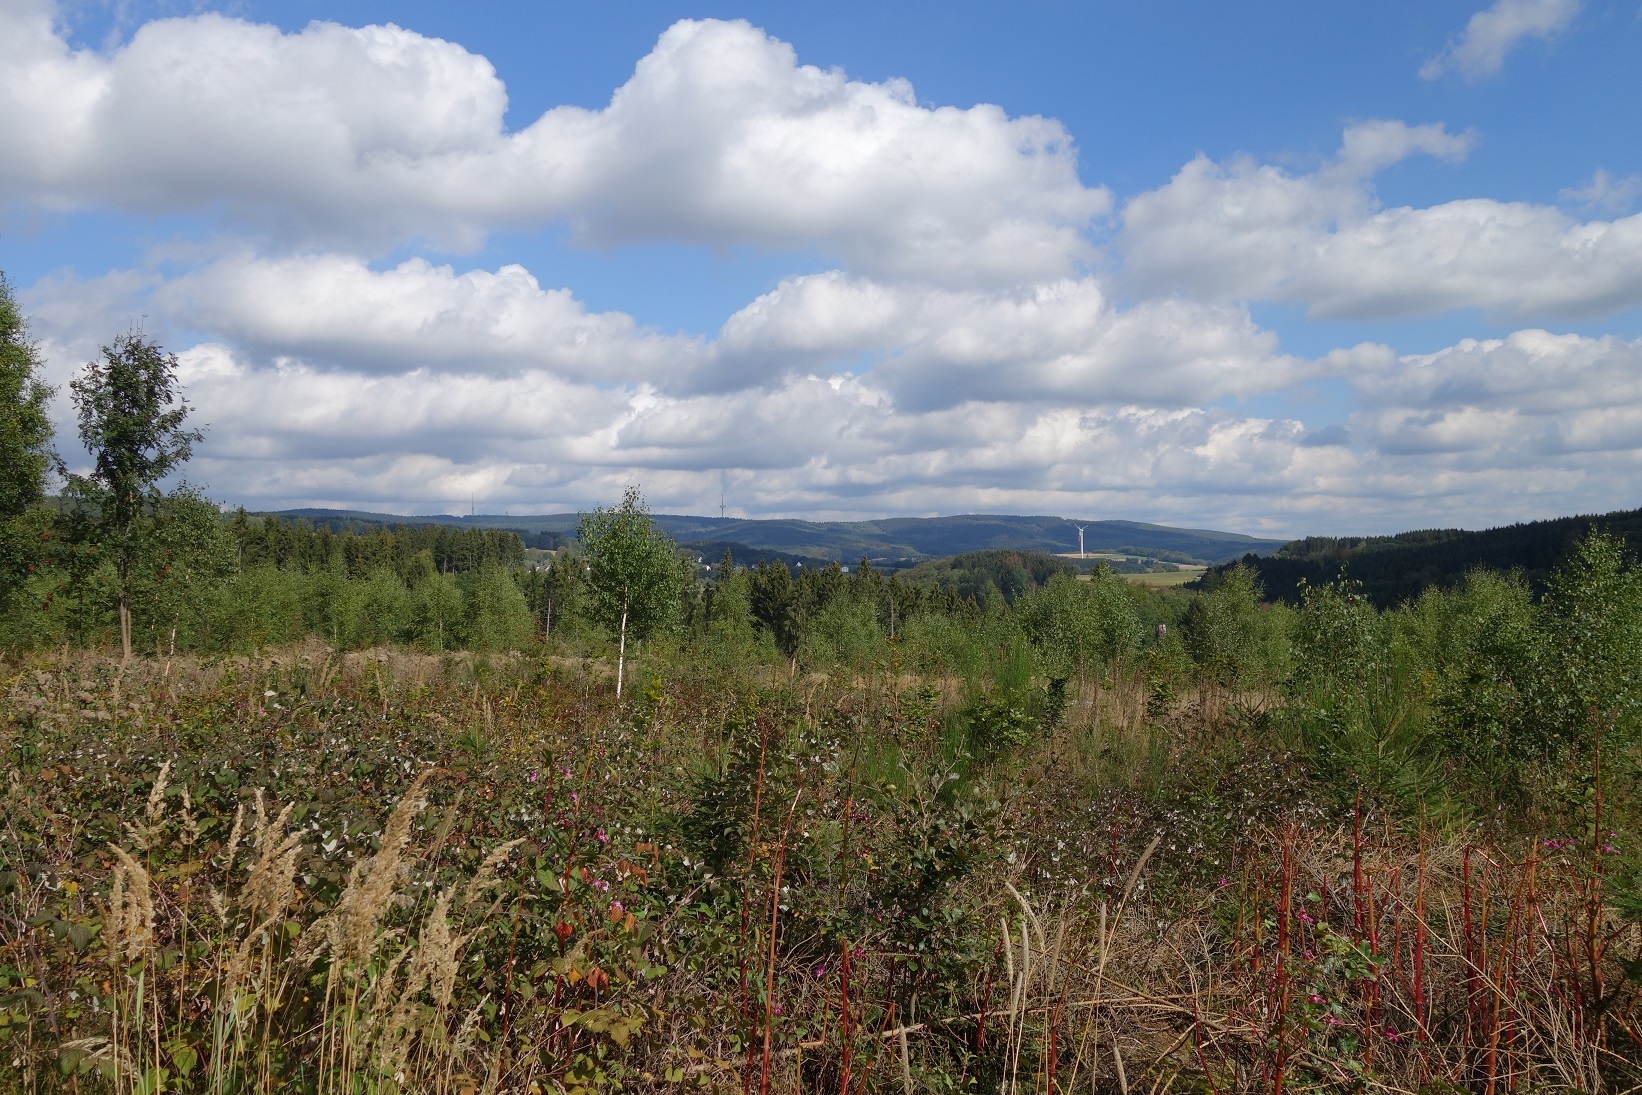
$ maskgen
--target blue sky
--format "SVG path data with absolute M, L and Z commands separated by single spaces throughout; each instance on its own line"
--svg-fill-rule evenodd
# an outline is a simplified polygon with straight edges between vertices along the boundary
M 620 5 L 300 3 L 156 4 L 0 0 L 0 35 L 22 45 L 1 81 L 0 267 L 19 290 L 57 382 L 136 321 L 178 353 L 191 401 L 211 430 L 191 472 L 217 499 L 259 507 L 320 504 L 419 512 L 576 510 L 640 482 L 657 509 L 708 512 L 722 491 L 736 513 L 823 517 L 1006 510 L 1156 520 L 1280 535 L 1491 523 L 1642 505 L 1642 6 L 1634 0 L 1440 0 L 1372 5 L 1156 3 Z

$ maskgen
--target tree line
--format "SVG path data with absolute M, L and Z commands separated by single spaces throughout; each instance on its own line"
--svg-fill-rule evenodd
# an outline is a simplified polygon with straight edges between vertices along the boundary
M 438 574 L 457 574 L 492 567 L 519 568 L 526 563 L 525 542 L 512 530 L 453 527 L 433 524 L 412 524 L 348 526 L 336 531 L 328 524 L 271 515 L 252 517 L 241 507 L 230 516 L 228 528 L 234 541 L 237 561 L 241 568 L 265 566 L 308 569 L 341 565 L 352 578 L 364 578 L 379 570 L 391 570 L 407 580 L 430 563 Z

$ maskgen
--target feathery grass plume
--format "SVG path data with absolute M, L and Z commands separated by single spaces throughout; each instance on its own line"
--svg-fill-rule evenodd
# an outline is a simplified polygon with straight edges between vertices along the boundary
M 286 831 L 294 807 L 288 803 L 272 821 L 268 820 L 259 788 L 252 841 L 257 853 L 246 881 L 234 899 L 234 904 L 249 914 L 244 933 L 235 947 L 226 967 L 228 985 L 235 991 L 244 983 L 250 970 L 253 950 L 260 943 L 265 949 L 270 941 L 267 925 L 283 916 L 295 901 L 295 878 L 297 861 L 301 851 L 302 833 Z M 220 903 L 219 914 L 226 924 L 226 903 Z
M 406 944 L 391 960 L 375 985 L 368 990 L 370 1006 L 360 1038 L 354 1047 L 373 1046 L 377 1063 L 384 1073 L 392 1075 L 402 1071 L 412 1031 L 410 1019 L 416 1007 L 416 999 L 425 983 L 425 969 L 415 960 L 417 949 L 414 944 Z M 403 985 L 398 984 L 398 974 L 409 962 Z
M 332 980 L 341 969 L 355 979 L 377 946 L 377 926 L 394 893 L 415 817 L 426 804 L 423 790 L 433 771 L 429 769 L 420 773 L 392 812 L 384 828 L 377 855 L 353 867 L 335 911 L 315 926 L 314 943 L 304 951 L 310 958 L 321 948 L 329 950 L 332 960 Z
M 180 825 L 177 839 L 184 847 L 191 847 L 198 842 L 200 832 L 198 821 L 193 812 L 193 802 L 189 789 L 185 786 L 181 791 L 182 805 L 180 813 Z
M 162 826 L 164 815 L 164 797 L 169 784 L 169 778 L 172 762 L 167 760 L 160 768 L 146 801 L 143 820 L 135 824 L 127 822 L 125 827 L 133 845 L 145 853 L 150 850 Z
M 451 1055 L 453 1059 L 460 1060 L 473 1048 L 485 1006 L 489 1001 L 490 997 L 488 993 L 476 1002 L 459 1024 L 452 1044 Z
M 451 931 L 448 916 L 452 893 L 447 889 L 439 899 L 424 928 L 419 947 L 419 955 L 426 967 L 430 992 L 436 1009 L 442 1014 L 447 1008 L 453 995 L 461 949 L 471 936 L 467 933 L 456 934 Z
M 404 984 L 394 993 L 385 993 L 377 998 L 378 1011 L 392 1003 L 392 1010 L 380 1027 L 376 1049 L 376 1065 L 383 1075 L 400 1076 L 406 1073 L 413 1044 L 420 1039 L 425 1047 L 440 1045 L 447 1037 L 443 1019 L 454 991 L 460 950 L 470 936 L 452 933 L 448 913 L 455 893 L 450 889 L 442 890 L 426 920 L 416 943 L 402 951 L 391 968 L 396 968 L 408 953 L 411 957 Z M 425 986 L 433 1000 L 433 1009 L 426 1009 L 419 1000 Z
M 223 891 L 218 891 L 214 886 L 210 888 L 210 903 L 220 922 L 226 924 L 228 912 L 227 889 L 233 877 L 233 866 L 239 844 L 243 834 L 244 805 L 242 801 L 237 806 L 223 853 Z
M 261 914 L 266 919 L 275 919 L 288 908 L 295 897 L 296 863 L 301 851 L 302 837 L 300 832 L 288 833 L 286 829 L 293 811 L 293 804 L 287 804 L 272 822 L 266 821 L 264 812 L 260 807 L 260 791 L 257 827 L 252 836 L 257 855 L 239 898 L 240 904 Z
M 501 844 L 485 857 L 462 893 L 461 904 L 465 909 L 481 894 L 496 883 L 495 870 L 507 857 L 513 849 L 524 843 L 526 838 L 521 837 Z
M 112 959 L 121 955 L 130 963 L 138 961 L 151 946 L 154 938 L 155 915 L 150 876 L 145 867 L 122 848 L 112 844 L 108 847 L 116 859 L 110 897 L 104 923 L 104 937 Z

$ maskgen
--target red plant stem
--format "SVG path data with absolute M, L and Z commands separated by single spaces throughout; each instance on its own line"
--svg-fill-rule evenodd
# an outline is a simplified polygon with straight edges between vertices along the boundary
M 789 808 L 778 849 L 771 894 L 770 929 L 765 990 L 766 995 L 763 1020 L 763 1053 L 760 1084 L 761 1095 L 768 1095 L 771 1056 L 773 993 L 776 968 L 778 920 L 780 907 L 780 895 L 785 855 L 793 817 L 803 792 L 801 785 Z
M 840 970 L 841 1027 L 842 1057 L 841 1077 L 839 1091 L 841 1095 L 848 1094 L 852 1060 L 853 1038 L 851 1022 L 849 989 L 851 952 L 848 938 L 841 941 L 842 956 Z
M 1472 906 L 1471 851 L 1467 846 L 1462 859 L 1462 888 L 1461 892 L 1463 935 L 1463 955 L 1466 966 L 1467 1042 L 1472 1041 L 1477 1009 L 1476 939 Z
M 1361 822 L 1362 818 L 1361 793 L 1359 789 L 1354 806 L 1353 837 L 1353 943 L 1360 943 L 1363 937 L 1365 916 L 1364 905 L 1364 877 L 1362 859 L 1362 843 Z
M 760 757 L 755 782 L 755 796 L 752 831 L 749 840 L 747 876 L 749 889 L 755 872 L 759 845 L 758 841 L 761 818 L 761 804 L 766 765 L 768 737 L 768 721 L 761 715 L 756 721 L 760 736 Z M 739 948 L 741 953 L 739 973 L 741 1014 L 744 1019 L 751 1015 L 751 1006 L 748 973 L 747 943 L 750 926 L 750 902 L 744 895 L 741 903 Z M 743 1073 L 742 1095 L 750 1095 L 756 1042 L 749 1038 Z
M 1053 1095 L 1055 1085 L 1054 1081 L 1058 1052 L 1058 1044 L 1059 1022 L 1058 1017 L 1050 1023 L 1047 1052 L 1047 1064 L 1044 1091 L 1046 1095 Z
M 1422 1069 L 1425 1060 L 1423 1046 L 1428 1039 L 1428 1013 L 1424 982 L 1427 941 L 1427 928 L 1425 914 L 1425 901 L 1427 882 L 1427 863 L 1423 829 L 1419 851 L 1415 912 L 1415 932 L 1413 966 L 1413 995 L 1418 1034 L 1422 1044 Z
M 1202 1029 L 1198 994 L 1194 991 L 1192 995 L 1194 1049 L 1201 1070 L 1210 1089 L 1211 1095 L 1219 1095 L 1219 1090 L 1212 1077 L 1204 1051 L 1201 1033 Z M 1054 1094 L 1051 1080 L 1050 1095 Z
M 1273 983 L 1275 997 L 1271 1011 L 1276 1015 L 1276 1056 L 1272 1095 L 1282 1095 L 1287 1061 L 1286 1026 L 1289 993 L 1287 964 L 1293 891 L 1292 829 L 1284 827 L 1282 846 L 1282 868 L 1278 936 Z
M 974 1045 L 976 1052 L 980 1051 L 984 1045 L 985 1033 L 994 984 L 996 965 L 1002 953 L 1004 942 L 1000 942 L 999 946 L 995 949 L 992 960 L 989 964 L 985 984 Z
M 1584 941 L 1590 976 L 1590 989 L 1586 1007 L 1600 1020 L 1600 1012 L 1606 993 L 1602 963 L 1606 947 L 1601 937 L 1603 873 L 1603 854 L 1604 838 L 1602 832 L 1603 801 L 1601 757 L 1601 734 L 1599 728 L 1595 734 L 1593 753 L 1593 818 L 1591 840 L 1592 866 L 1585 896 L 1586 928 Z M 1594 707 L 1590 712 L 1590 722 L 1596 723 Z
M 1375 1035 L 1378 1028 L 1379 980 L 1377 966 L 1371 970 L 1365 994 L 1365 1019 L 1363 1035 L 1363 1061 L 1365 1069 L 1372 1065 Z M 1365 879 L 1369 954 L 1377 960 L 1380 952 L 1378 911 L 1373 892 L 1372 879 Z

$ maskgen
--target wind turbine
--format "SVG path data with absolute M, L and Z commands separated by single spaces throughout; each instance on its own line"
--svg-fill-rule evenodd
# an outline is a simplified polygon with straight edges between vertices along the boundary
M 1079 554 L 1081 560 L 1086 558 L 1084 547 L 1084 531 L 1087 526 L 1073 524 L 1077 530 L 1079 538 Z

